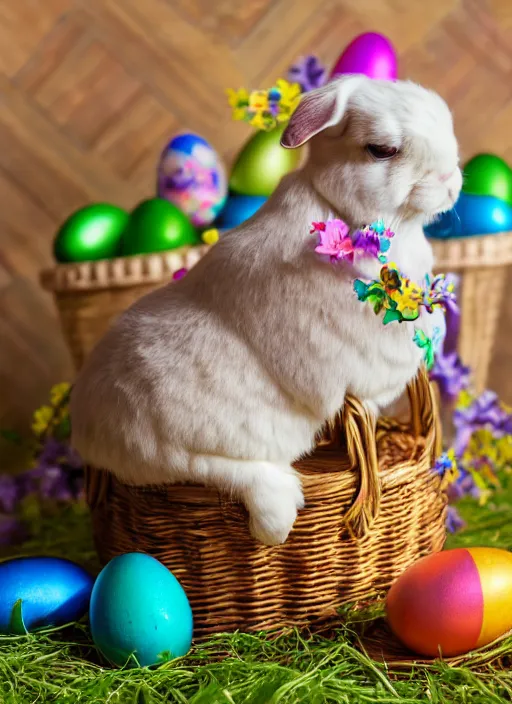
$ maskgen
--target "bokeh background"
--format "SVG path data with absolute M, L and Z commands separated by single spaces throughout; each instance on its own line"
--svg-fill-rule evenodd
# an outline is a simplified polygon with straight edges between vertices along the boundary
M 51 244 L 57 227 L 76 209 L 93 201 L 108 201 L 130 209 L 140 200 L 155 195 L 156 165 L 161 148 L 177 130 L 184 128 L 205 136 L 229 164 L 252 130 L 246 124 L 232 123 L 224 92 L 227 87 L 269 87 L 301 54 L 314 53 L 330 66 L 354 35 L 373 30 L 386 34 L 394 43 L 400 58 L 400 74 L 438 90 L 453 108 L 463 159 L 481 151 L 491 151 L 512 162 L 512 0 L 176 0 L 0 0 L 0 425 L 24 432 L 34 409 L 46 399 L 51 383 L 72 378 L 71 360 L 62 337 L 52 297 L 42 291 L 37 280 L 40 270 L 52 264 Z M 494 357 L 490 385 L 512 403 L 512 379 L 509 373 L 512 308 L 506 295 Z

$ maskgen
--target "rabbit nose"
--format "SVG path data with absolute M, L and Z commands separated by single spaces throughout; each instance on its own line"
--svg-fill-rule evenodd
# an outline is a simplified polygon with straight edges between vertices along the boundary
M 448 173 L 442 174 L 438 177 L 441 182 L 445 182 L 449 180 L 453 174 L 454 172 L 454 170 L 452 170 L 452 171 Z

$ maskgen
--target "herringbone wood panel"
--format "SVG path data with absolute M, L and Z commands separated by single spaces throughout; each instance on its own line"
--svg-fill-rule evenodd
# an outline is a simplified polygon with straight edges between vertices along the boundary
M 61 336 L 52 300 L 38 288 L 37 277 L 40 268 L 51 263 L 51 243 L 56 228 L 73 210 L 94 200 L 107 200 L 129 207 L 154 192 L 156 158 L 166 139 L 179 128 L 187 128 L 205 136 L 229 162 L 250 131 L 244 125 L 231 123 L 223 92 L 227 86 L 269 86 L 299 55 L 313 51 L 330 65 L 354 34 L 373 29 L 387 33 L 400 53 L 401 75 L 435 87 L 453 107 L 463 152 L 467 157 L 481 150 L 493 150 L 512 161 L 512 0 L 216 0 L 0 0 L 0 391 L 0 424 L 23 426 L 33 408 L 45 398 L 50 383 L 71 376 L 70 360 Z M 508 338 L 503 334 L 497 350 L 493 383 L 512 401 L 512 383 L 505 373 L 509 363 Z M 512 311 L 505 311 L 505 330 L 512 321 Z

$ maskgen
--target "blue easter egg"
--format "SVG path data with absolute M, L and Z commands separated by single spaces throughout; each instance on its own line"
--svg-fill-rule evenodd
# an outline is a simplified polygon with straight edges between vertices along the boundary
M 22 633 L 46 627 L 60 626 L 80 619 L 87 611 L 94 580 L 82 567 L 68 560 L 51 557 L 28 557 L 9 560 L 0 564 L 0 633 Z
M 232 194 L 228 198 L 228 199 L 222 211 L 219 216 L 217 223 L 222 229 L 230 229 L 235 228 L 254 215 L 265 202 L 268 197 Z
M 109 661 L 116 665 L 123 666 L 128 662 L 145 666 L 155 665 L 169 659 L 185 655 L 191 647 L 193 627 L 192 611 L 187 596 L 177 579 L 162 563 L 150 556 L 142 553 L 128 553 L 114 558 L 103 569 L 96 580 L 91 597 L 89 616 L 92 636 L 97 647 Z
M 158 180 L 157 189 L 159 197 L 167 199 L 187 215 L 194 225 L 200 227 L 207 226 L 213 222 L 223 207 L 227 196 L 227 179 L 225 169 L 218 155 L 206 140 L 192 133 L 176 135 L 167 145 L 161 154 L 158 170 Z
M 453 209 L 443 214 L 433 223 L 425 228 L 427 236 L 433 238 L 450 238 L 499 233 L 512 230 L 512 207 L 505 202 L 493 196 L 478 195 L 462 192 Z

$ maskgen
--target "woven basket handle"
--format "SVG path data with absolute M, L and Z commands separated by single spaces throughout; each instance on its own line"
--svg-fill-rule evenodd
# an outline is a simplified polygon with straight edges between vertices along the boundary
M 430 455 L 432 466 L 442 450 L 442 436 L 441 419 L 438 410 L 438 404 L 433 385 L 430 383 L 427 370 L 423 366 L 417 377 L 408 387 L 408 393 L 411 410 L 411 430 L 416 438 L 424 437 L 428 444 L 426 448 Z
M 370 528 L 379 513 L 381 492 L 376 436 L 376 423 L 373 416 L 362 403 L 351 397 L 346 397 L 342 419 L 347 445 L 347 449 L 352 467 L 359 467 L 359 487 L 353 503 L 345 517 L 346 523 L 353 534 L 361 538 Z M 426 438 L 429 445 L 426 449 L 430 456 L 433 464 L 441 448 L 441 436 L 434 395 L 426 370 L 422 369 L 415 380 L 407 387 L 411 409 L 411 431 L 416 439 Z

